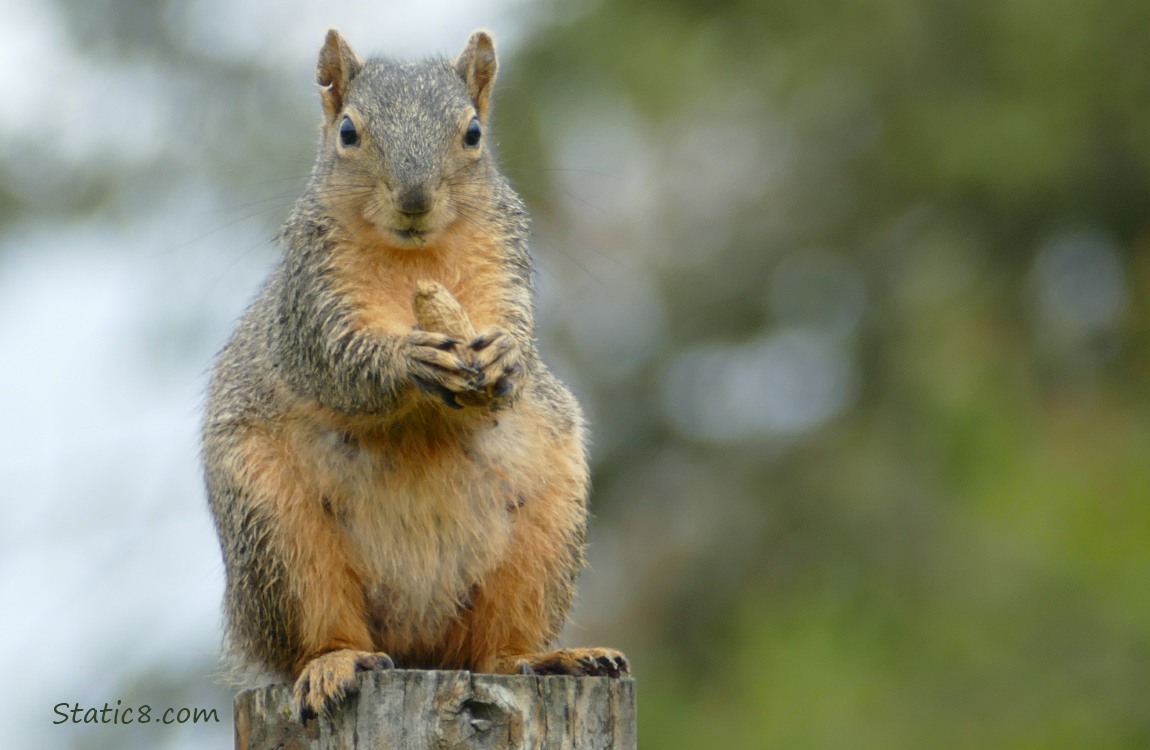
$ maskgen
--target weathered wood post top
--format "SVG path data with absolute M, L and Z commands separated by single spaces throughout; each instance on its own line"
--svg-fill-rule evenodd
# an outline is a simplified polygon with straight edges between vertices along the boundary
M 239 692 L 234 703 L 236 750 L 432 750 L 460 749 L 637 750 L 634 679 L 630 678 L 506 675 L 479 674 L 463 671 L 381 670 L 361 674 L 359 695 L 350 697 L 343 708 L 330 717 L 319 717 L 302 724 L 291 713 L 289 685 L 277 685 Z

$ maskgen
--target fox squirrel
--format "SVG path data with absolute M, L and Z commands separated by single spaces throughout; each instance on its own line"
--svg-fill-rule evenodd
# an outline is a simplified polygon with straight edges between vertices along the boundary
M 214 363 L 201 445 L 207 489 L 226 568 L 225 608 L 229 649 L 241 666 L 294 682 L 293 700 L 302 718 L 333 710 L 354 686 L 358 670 L 387 667 L 465 669 L 484 672 L 620 676 L 630 672 L 625 656 L 613 649 L 549 649 L 562 628 L 584 558 L 588 474 L 582 414 L 572 395 L 541 362 L 534 337 L 532 264 L 526 246 L 528 227 L 524 205 L 494 166 L 486 132 L 497 62 L 491 37 L 477 30 L 458 59 L 414 63 L 360 58 L 337 31 L 329 30 L 317 64 L 324 116 L 316 167 L 278 237 L 285 253 Z

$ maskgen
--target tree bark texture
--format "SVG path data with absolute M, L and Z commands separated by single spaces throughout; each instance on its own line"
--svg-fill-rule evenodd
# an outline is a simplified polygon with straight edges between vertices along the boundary
M 238 693 L 234 703 L 236 750 L 443 750 L 454 747 L 463 750 L 607 750 L 637 750 L 634 679 L 630 678 L 489 675 L 458 671 L 382 670 L 362 674 L 359 692 L 331 717 L 320 717 L 301 724 L 291 711 L 289 686 L 277 685 Z

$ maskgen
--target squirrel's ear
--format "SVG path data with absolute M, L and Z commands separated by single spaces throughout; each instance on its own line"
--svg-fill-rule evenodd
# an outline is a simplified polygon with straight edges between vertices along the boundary
M 343 109 L 347 88 L 350 82 L 363 67 L 363 63 L 337 30 L 331 28 L 327 34 L 324 45 L 320 52 L 316 72 L 316 81 L 323 89 L 321 93 L 324 109 L 329 121 L 334 119 Z
M 495 77 L 497 64 L 493 42 L 490 35 L 484 31 L 476 31 L 471 36 L 467 46 L 456 61 L 456 70 L 465 82 L 472 100 L 475 105 L 481 120 L 486 121 L 489 109 L 490 95 Z

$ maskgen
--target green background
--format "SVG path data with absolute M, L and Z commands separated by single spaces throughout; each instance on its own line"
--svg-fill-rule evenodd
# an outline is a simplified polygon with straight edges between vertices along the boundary
M 641 745 L 646 748 L 1141 748 L 1150 746 L 1150 131 L 1150 5 L 1142 0 L 935 0 L 676 2 L 626 0 L 506 5 L 491 23 L 502 55 L 493 126 L 504 170 L 532 205 L 540 270 L 540 333 L 546 355 L 579 393 L 593 422 L 595 488 L 591 564 L 568 638 L 625 648 L 638 674 Z M 129 228 L 160 209 L 179 218 L 188 183 L 222 204 L 166 236 L 157 251 L 212 279 L 202 291 L 165 302 L 184 311 L 146 340 L 161 383 L 198 379 L 263 270 L 236 281 L 206 246 L 263 268 L 276 256 L 270 238 L 309 167 L 319 110 L 309 72 L 324 29 L 288 57 L 216 50 L 190 37 L 182 18 L 214 12 L 189 3 L 58 2 L 52 5 L 69 56 L 140 76 L 142 103 L 120 93 L 99 100 L 122 118 L 105 146 L 84 146 L 82 119 L 41 106 L 6 131 L 0 167 L 0 219 L 11 267 L 27 227 L 63 222 Z M 214 655 L 204 648 L 183 667 L 138 668 L 92 699 L 165 695 L 173 705 L 199 705 Z M 69 746 L 159 747 L 174 734 L 94 730 L 66 737 Z M 466 36 L 452 29 L 436 37 L 416 53 L 461 50 Z M 342 28 L 360 51 L 372 51 L 371 32 Z M 180 489 L 192 506 L 203 501 L 193 480 Z M 170 119 L 149 126 L 156 100 Z M 56 689 L 42 707 L 74 697 Z

